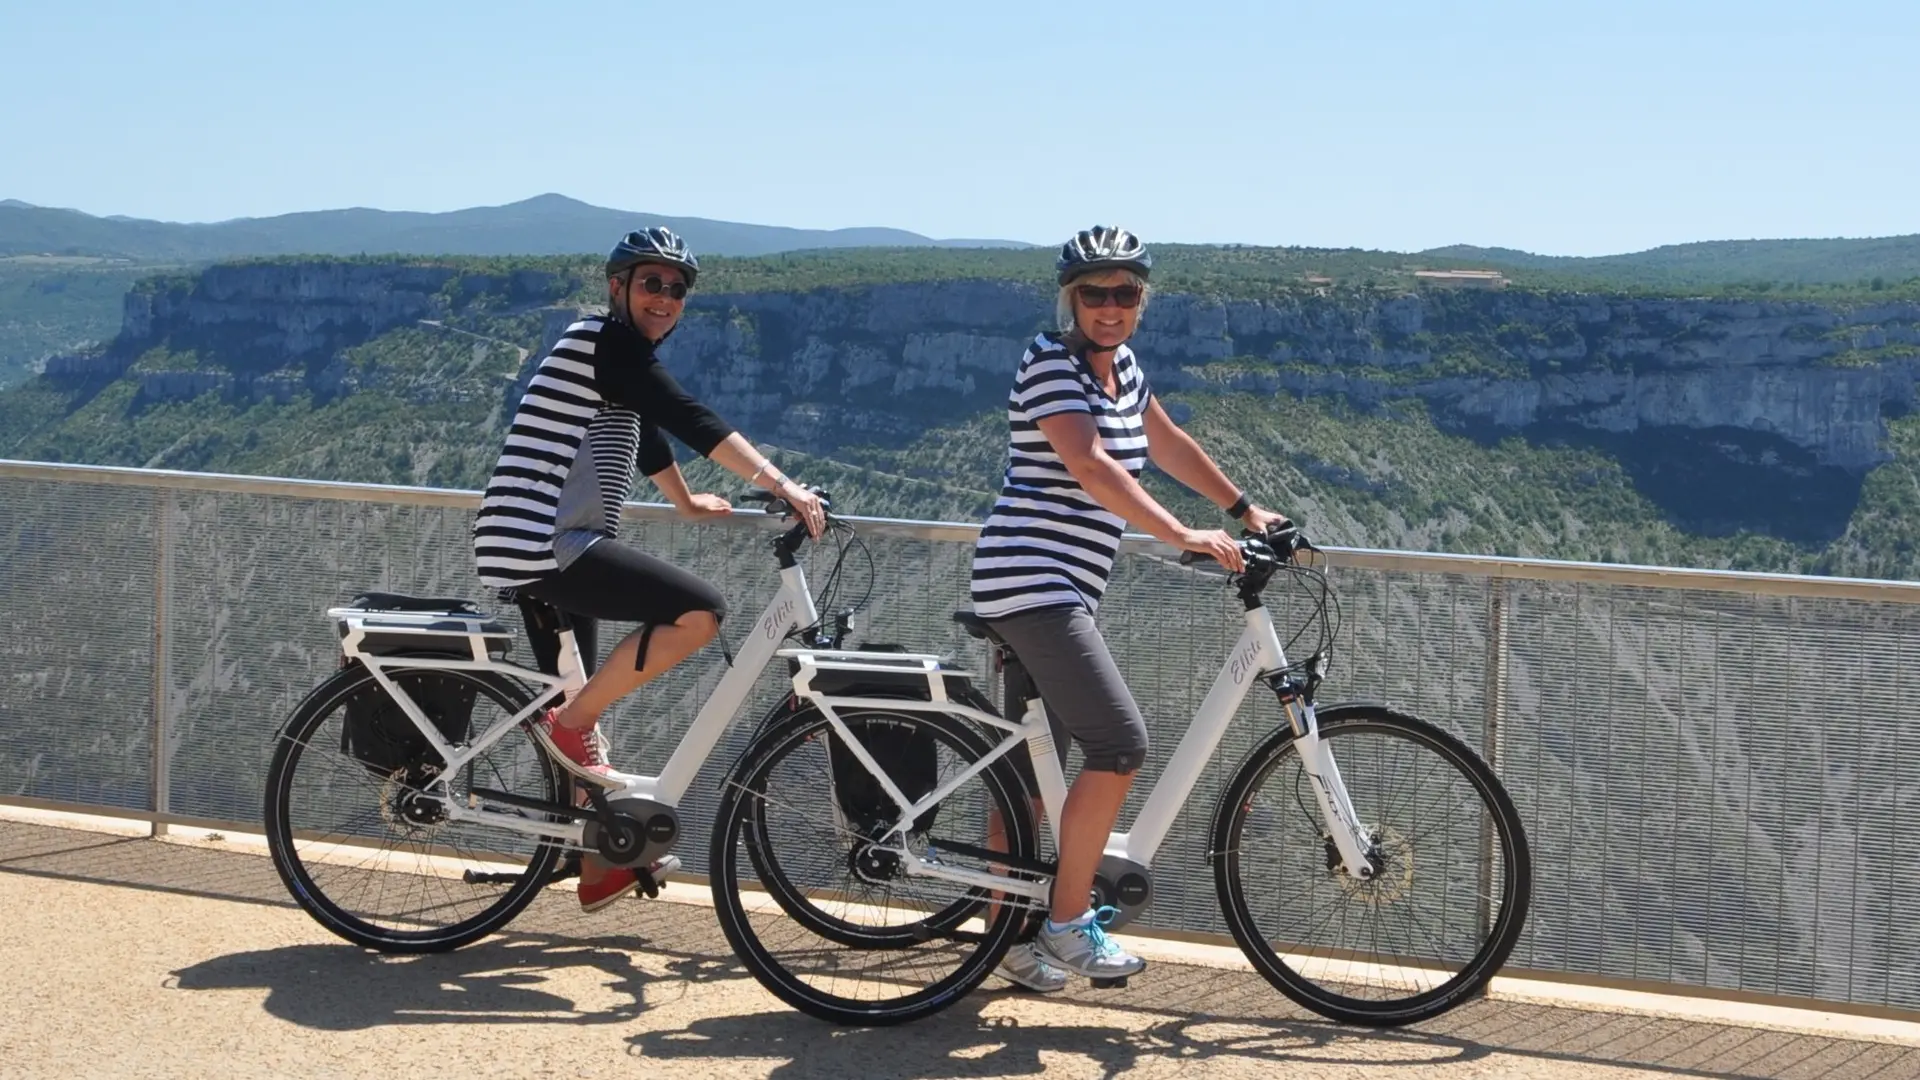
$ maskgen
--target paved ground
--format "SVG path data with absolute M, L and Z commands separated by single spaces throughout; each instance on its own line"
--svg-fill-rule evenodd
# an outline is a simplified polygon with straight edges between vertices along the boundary
M 1920 1078 L 1920 1046 L 1502 1000 L 1480 1001 L 1418 1028 L 1382 1033 L 1332 1026 L 1297 1010 L 1251 973 L 1160 962 L 1130 989 L 1044 999 L 987 989 L 940 1017 L 901 1029 L 836 1030 L 785 1009 L 737 967 L 706 909 L 643 899 L 584 917 L 565 892 L 541 899 L 505 934 L 452 955 L 402 959 L 373 955 L 335 940 L 291 905 L 265 858 L 206 847 L 0 821 L 0 972 L 8 982 L 0 1017 L 0 1073 L 10 1076 L 265 1076 L 616 1077 L 934 1078 L 967 1076 L 1158 1077 L 1197 1067 L 1204 1075 L 1274 1080 L 1399 1077 L 1612 1080 L 1617 1077 Z

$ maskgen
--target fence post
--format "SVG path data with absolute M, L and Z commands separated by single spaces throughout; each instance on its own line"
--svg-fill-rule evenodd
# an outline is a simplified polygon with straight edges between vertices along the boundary
M 1507 663 L 1507 579 L 1494 577 L 1489 580 L 1487 628 L 1487 653 L 1484 675 L 1485 716 L 1482 753 L 1489 766 L 1497 771 L 1500 765 Z
M 1497 773 L 1500 766 L 1501 730 L 1504 718 L 1504 697 L 1507 651 L 1506 579 L 1495 576 L 1488 579 L 1487 613 L 1484 666 L 1484 715 L 1481 754 L 1487 765 Z M 1494 838 L 1491 815 L 1482 822 L 1480 833 L 1480 863 L 1477 908 L 1482 935 L 1492 932 L 1493 914 L 1490 901 L 1493 874 Z
M 169 725 L 168 721 L 169 621 L 168 589 L 171 558 L 171 513 L 173 500 L 170 489 L 160 488 L 155 491 L 155 513 L 156 560 L 154 569 L 153 718 L 151 735 L 152 755 L 150 804 L 154 815 L 150 835 L 154 838 L 164 837 L 169 829 L 163 818 L 169 813 L 170 781 Z

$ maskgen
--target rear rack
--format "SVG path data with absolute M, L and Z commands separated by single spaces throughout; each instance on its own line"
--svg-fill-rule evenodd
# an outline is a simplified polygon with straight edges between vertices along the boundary
M 327 608 L 326 615 L 335 622 L 344 655 L 350 658 L 372 655 L 383 655 L 438 646 L 444 648 L 457 645 L 469 654 L 474 662 L 483 664 L 506 657 L 517 634 L 503 622 L 489 616 L 447 611 L 389 611 L 350 607 Z
M 919 689 L 923 684 L 929 701 L 945 703 L 951 701 L 947 679 L 958 679 L 963 686 L 975 673 L 943 667 L 943 657 L 933 654 L 832 649 L 791 648 L 776 651 L 776 656 L 793 660 L 796 668 L 793 678 L 794 692 L 802 698 L 834 693 L 840 688 L 861 683 L 876 683 L 891 687 Z M 823 681 L 838 685 L 815 690 L 814 683 L 822 672 L 829 676 Z

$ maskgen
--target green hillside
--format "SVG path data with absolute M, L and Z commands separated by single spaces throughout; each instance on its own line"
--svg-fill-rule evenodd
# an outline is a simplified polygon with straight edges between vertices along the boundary
M 112 337 L 119 329 L 122 297 L 136 280 L 160 268 L 155 264 L 103 258 L 22 256 L 0 258 L 0 388 L 24 379 L 38 361 L 48 356 Z
M 1891 423 L 1892 461 L 1867 474 L 1840 538 L 1798 543 L 1751 528 L 1720 536 L 1692 535 L 1674 524 L 1616 457 L 1586 446 L 1509 437 L 1491 442 L 1441 430 L 1415 402 L 1384 413 L 1360 413 L 1335 400 L 1183 392 L 1166 399 L 1235 479 L 1333 542 L 1422 550 L 1907 578 L 1920 576 L 1920 414 Z M 378 385 L 329 402 L 303 394 L 283 403 L 235 404 L 213 390 L 186 402 L 142 402 L 130 380 L 63 388 L 44 378 L 0 395 L 0 456 L 473 489 L 483 486 L 504 433 L 504 402 L 519 364 L 517 350 L 447 330 L 418 329 L 393 331 L 349 351 L 350 362 Z M 929 431 L 901 445 L 850 446 L 824 458 L 761 441 L 788 470 L 834 490 L 850 513 L 925 520 L 979 521 L 991 504 L 1004 446 L 1004 419 L 994 410 Z M 1189 522 L 1223 526 L 1219 512 L 1153 471 L 1147 485 Z M 738 480 L 680 448 L 683 465 L 694 484 L 726 494 L 740 489 Z M 144 370 L 192 368 L 196 358 L 160 353 L 141 358 Z M 462 321 L 473 332 L 515 332 L 511 319 Z M 660 497 L 644 484 L 636 498 Z
M 1827 286 L 1880 290 L 1920 277 L 1920 235 L 1860 239 L 1792 239 L 1717 241 L 1664 246 L 1637 253 L 1595 257 L 1554 257 L 1507 249 L 1460 245 L 1421 252 L 1423 256 L 1464 260 L 1485 266 L 1509 269 L 1541 280 L 1604 281 L 1614 286 L 1662 290 L 1736 287 L 1758 291 Z
M 1508 438 L 1492 443 L 1440 430 L 1416 404 L 1383 415 L 1354 412 L 1334 401 L 1181 393 L 1166 400 L 1192 409 L 1186 424 L 1238 482 L 1337 542 L 1408 549 L 1898 578 L 1920 577 L 1920 415 L 1895 420 L 1890 428 L 1895 459 L 1867 475 L 1842 537 L 1828 542 L 1797 543 L 1751 529 L 1720 537 L 1692 535 L 1672 524 L 1617 459 L 1594 449 Z M 43 380 L 0 395 L 1 456 L 472 489 L 483 486 L 504 433 L 500 396 L 518 363 L 513 350 L 411 329 L 386 336 L 357 350 L 360 362 L 381 365 L 392 380 L 442 386 L 454 392 L 425 402 L 397 389 L 368 390 L 328 403 L 301 397 L 284 404 L 232 405 L 212 391 L 189 402 L 141 405 L 131 384 L 117 380 L 96 392 L 55 390 Z M 1004 446 L 1004 419 L 996 411 L 925 433 L 904 445 L 852 447 L 824 458 L 761 442 L 793 474 L 832 489 L 849 513 L 910 519 L 979 521 L 991 504 Z M 1155 471 L 1147 486 L 1187 521 L 1209 527 L 1226 525 L 1219 512 Z M 696 485 L 725 494 L 741 489 L 737 479 L 680 448 L 683 467 Z M 18 434 L 54 412 L 65 418 L 24 438 Z M 644 484 L 636 498 L 660 498 Z

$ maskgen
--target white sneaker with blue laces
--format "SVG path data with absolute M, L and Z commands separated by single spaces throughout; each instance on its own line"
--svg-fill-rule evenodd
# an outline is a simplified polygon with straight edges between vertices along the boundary
M 1033 944 L 1017 942 L 1004 956 L 995 973 L 1002 978 L 1036 992 L 1047 993 L 1064 989 L 1067 982 L 1067 973 L 1047 962 Z
M 1106 933 L 1104 927 L 1118 912 L 1112 907 L 1103 907 L 1095 911 L 1088 911 L 1063 926 L 1047 918 L 1036 936 L 1035 945 L 1041 957 L 1071 972 L 1093 979 L 1123 978 L 1144 970 L 1146 961 L 1128 953 Z

